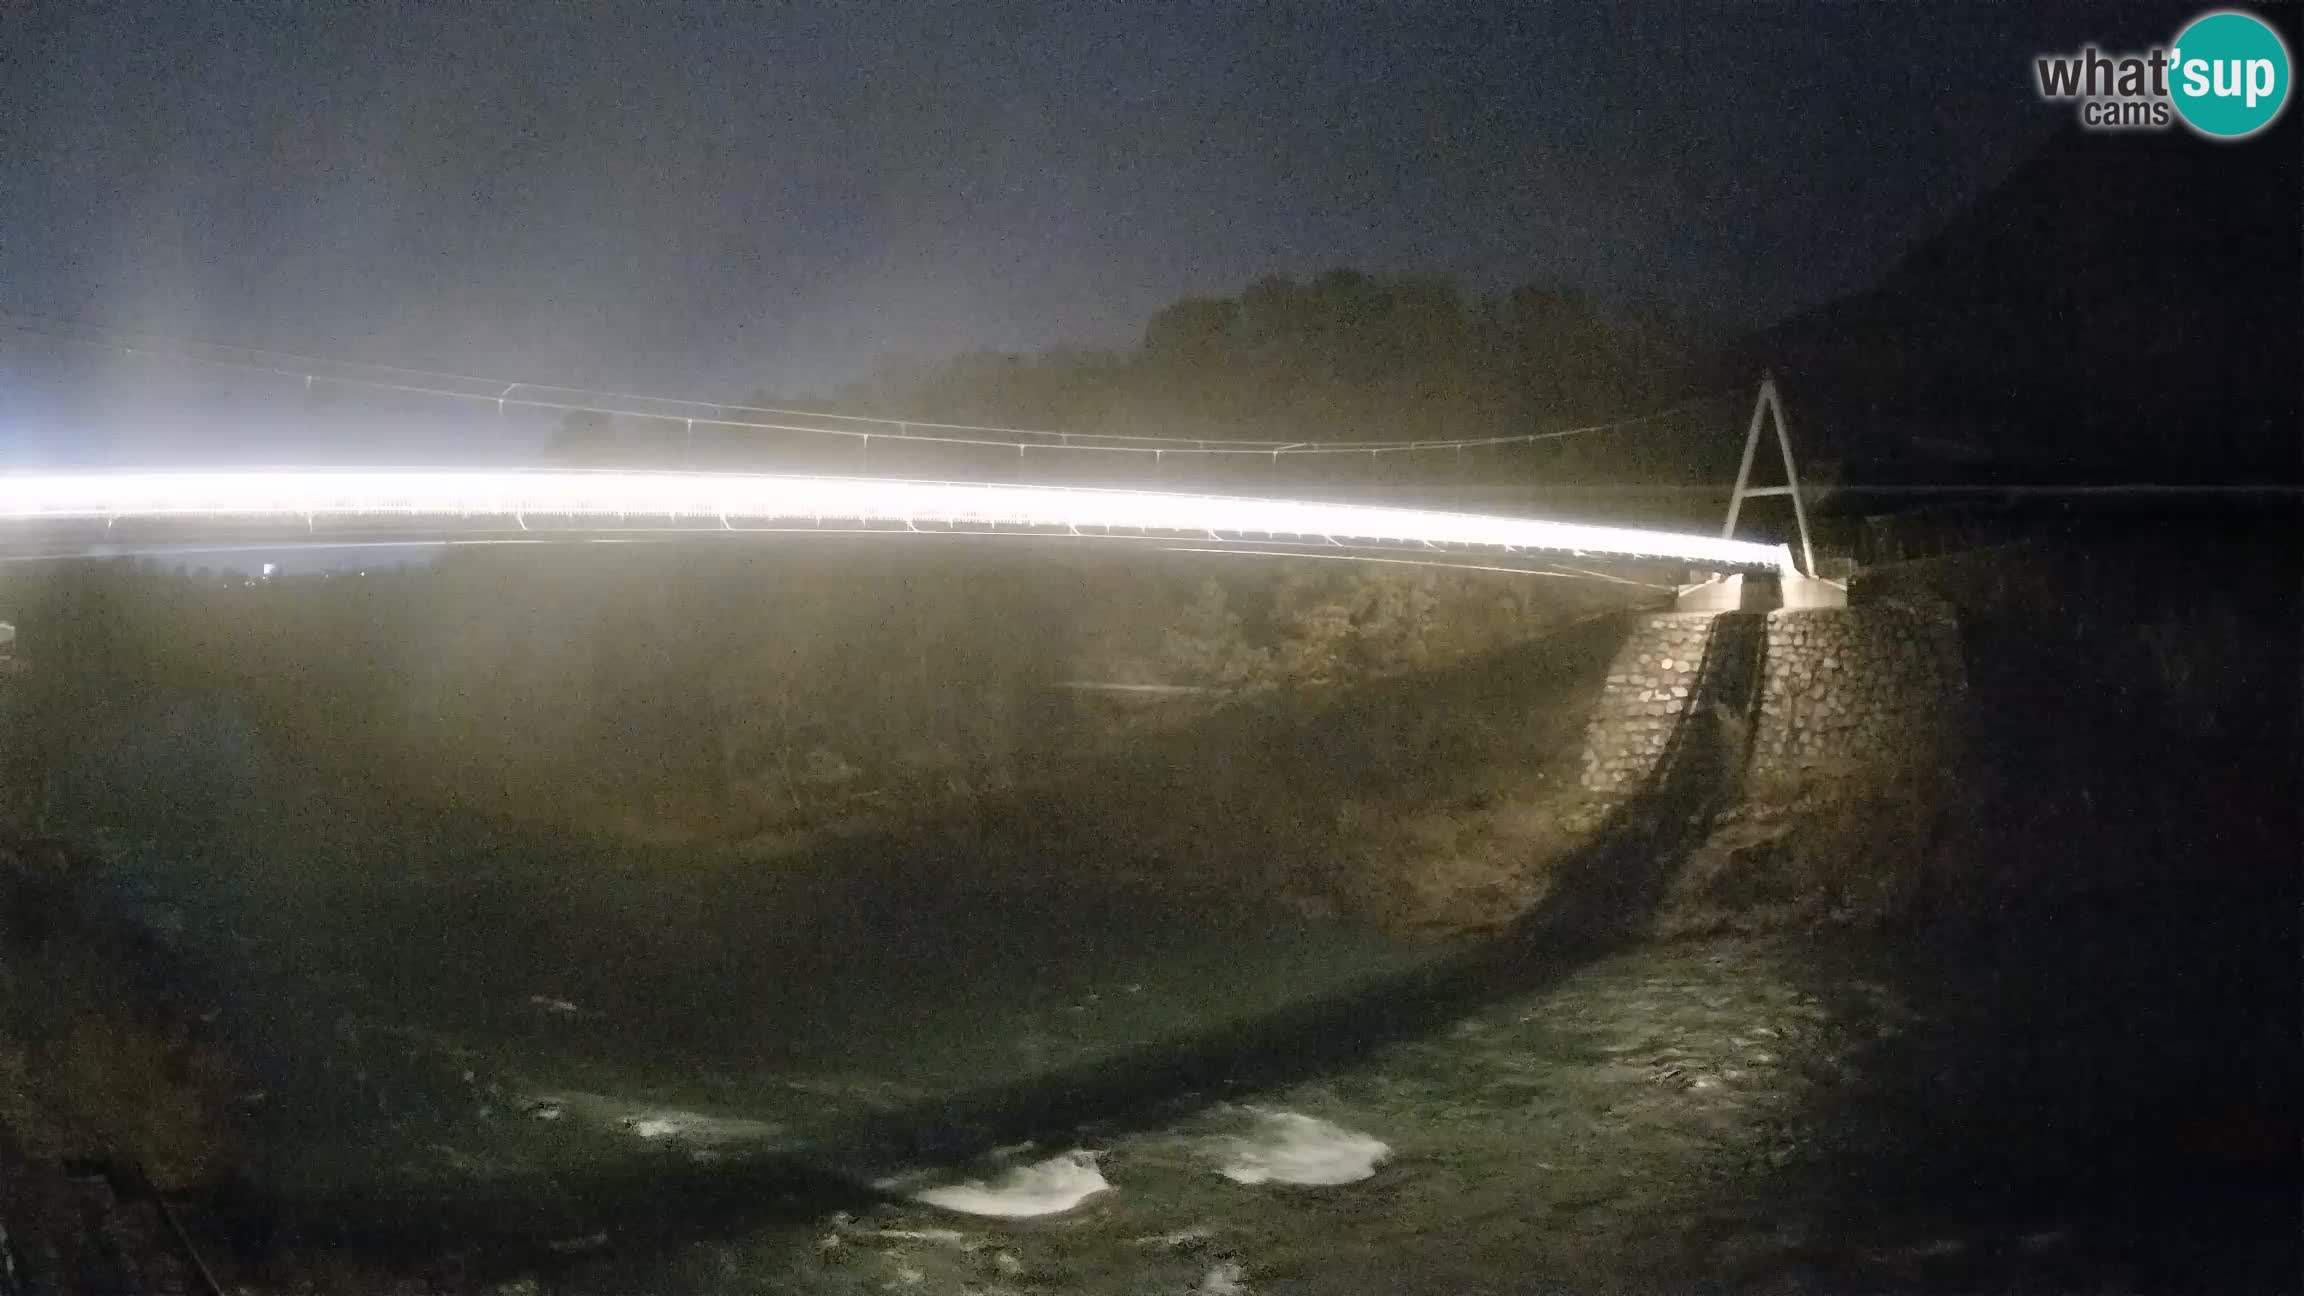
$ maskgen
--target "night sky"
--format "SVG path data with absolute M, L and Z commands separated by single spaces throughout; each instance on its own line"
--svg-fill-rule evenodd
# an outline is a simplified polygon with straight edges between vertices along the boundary
M 740 398 L 755 388 L 820 393 L 888 355 L 1131 342 L 1149 313 L 1184 294 L 1234 292 L 1260 273 L 1330 268 L 1448 271 L 1473 292 L 1535 279 L 1751 325 L 1859 288 L 2071 116 L 2033 98 L 2029 58 L 2094 39 L 2122 49 L 2166 38 L 2190 11 L 2011 5 L 1653 6 L 1368 3 L 792 4 L 122 4 L 29 0 L 0 9 L 0 311 L 96 320 L 209 339 L 520 378 Z M 52 458 L 57 448 L 17 428 L 10 453 Z

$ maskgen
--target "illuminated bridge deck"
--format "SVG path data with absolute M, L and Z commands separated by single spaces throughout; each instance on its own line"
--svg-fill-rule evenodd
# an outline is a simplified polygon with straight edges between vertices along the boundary
M 0 475 L 0 552 L 19 557 L 114 553 L 175 544 L 401 542 L 812 532 L 904 532 L 1102 538 L 1198 543 L 1235 548 L 1261 545 L 1367 551 L 1405 550 L 1464 557 L 1521 555 L 1668 562 L 1721 572 L 1790 570 L 1786 547 L 1680 533 L 1464 512 L 1285 499 L 1086 488 L 817 476 L 616 471 L 278 470 Z

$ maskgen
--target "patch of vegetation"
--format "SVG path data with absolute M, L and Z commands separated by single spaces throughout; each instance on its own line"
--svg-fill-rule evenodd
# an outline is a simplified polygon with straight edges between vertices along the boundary
M 82 759 L 120 763 L 165 741 L 154 718 L 194 697 L 237 718 L 276 757 L 351 785 L 566 828 L 669 841 L 752 839 L 1012 793 L 1258 697 L 1317 707 L 1328 694 L 1482 658 L 1644 593 L 1630 586 L 1431 569 L 1056 552 L 1022 555 L 831 545 L 676 555 L 584 549 L 517 556 L 464 552 L 434 568 L 276 587 L 203 589 L 148 565 L 86 564 L 45 572 L 13 598 L 38 668 L 27 682 L 24 729 L 52 736 L 48 779 Z M 106 785 L 133 781 L 107 766 Z
M 197 1183 L 227 1169 L 234 1154 L 234 1077 L 225 1051 L 204 1036 L 195 1010 L 163 989 L 172 980 L 156 947 L 90 916 L 52 846 L 29 850 L 0 844 L 0 874 L 7 886 L 7 940 L 0 952 L 0 1123 L 22 1154 L 37 1160 L 82 1160 L 140 1170 L 162 1188 Z

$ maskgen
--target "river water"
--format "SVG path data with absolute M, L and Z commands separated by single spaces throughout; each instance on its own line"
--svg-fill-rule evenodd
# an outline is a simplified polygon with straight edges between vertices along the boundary
M 1939 941 L 1854 935 L 1476 951 L 1397 946 L 1338 924 L 1065 887 L 1058 867 L 1027 888 L 963 886 L 926 855 L 767 872 L 736 857 L 550 842 L 429 812 L 286 792 L 260 780 L 233 814 L 172 823 L 82 825 L 110 843 L 118 898 L 205 970 L 224 1023 L 256 1063 L 246 1101 L 254 1196 L 187 1207 L 233 1281 L 251 1291 L 1347 1293 L 1704 1290 L 1776 1292 L 2286 1290 L 2294 1256 L 2283 1188 L 2247 1150 L 2193 1156 L 2201 1143 L 2248 1141 L 2228 1084 L 2185 1113 L 2165 1101 L 2216 1068 L 2183 1046 L 2226 999 L 2214 974 L 2120 1009 L 2100 989 L 2134 970 L 2130 932 L 2077 933 L 2054 950 L 1984 937 L 1952 954 Z

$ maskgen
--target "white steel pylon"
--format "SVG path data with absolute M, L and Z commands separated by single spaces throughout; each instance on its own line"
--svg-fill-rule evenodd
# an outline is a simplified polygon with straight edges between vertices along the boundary
M 1764 371 L 1752 416 L 1722 535 L 1723 539 L 1733 539 L 1743 500 L 1752 497 L 1789 496 L 1792 501 L 1800 545 L 1803 574 L 1814 578 L 1816 571 L 1806 511 L 1790 441 L 1788 426 L 1773 375 Z M 1749 482 L 1765 416 L 1771 413 L 1786 480 L 1783 486 L 1752 487 Z

